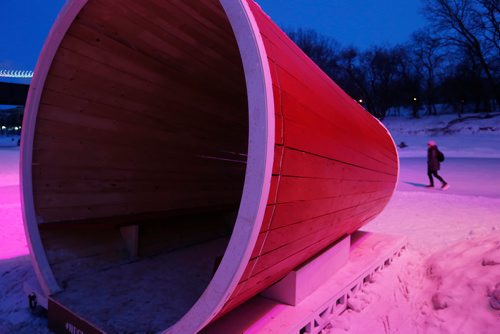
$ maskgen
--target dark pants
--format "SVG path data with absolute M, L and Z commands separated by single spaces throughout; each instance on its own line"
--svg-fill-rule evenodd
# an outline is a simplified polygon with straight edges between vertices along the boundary
M 428 170 L 428 178 L 429 176 L 430 185 L 432 185 L 433 187 L 434 183 L 433 176 L 435 177 L 444 184 L 446 184 L 446 183 L 442 177 L 438 175 L 438 171 Z

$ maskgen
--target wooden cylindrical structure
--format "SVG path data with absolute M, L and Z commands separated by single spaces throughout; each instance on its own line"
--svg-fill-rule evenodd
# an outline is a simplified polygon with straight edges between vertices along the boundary
M 110 333 L 141 331 L 192 333 L 259 293 L 345 235 L 354 232 L 382 211 L 394 191 L 398 173 L 398 160 L 394 142 L 384 126 L 330 80 L 260 9 L 253 0 L 142 1 L 72 0 L 65 6 L 50 34 L 37 65 L 28 98 L 24 120 L 21 158 L 22 200 L 26 232 L 37 277 L 45 293 Z M 130 303 L 130 310 L 119 312 L 122 303 Z M 112 320 L 123 312 L 128 320 Z

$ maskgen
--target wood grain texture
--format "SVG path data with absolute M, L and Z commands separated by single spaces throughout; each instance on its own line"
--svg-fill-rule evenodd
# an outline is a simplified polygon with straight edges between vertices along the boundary
M 54 59 L 47 79 L 39 108 L 33 153 L 33 180 L 35 203 L 40 222 L 78 222 L 106 217 L 126 217 L 154 212 L 160 215 L 172 210 L 228 206 L 237 207 L 241 196 L 245 171 L 248 130 L 248 116 L 244 73 L 236 41 L 220 6 L 203 2 L 194 6 L 179 2 L 137 1 L 125 0 L 118 7 L 108 0 L 90 0 L 71 26 Z

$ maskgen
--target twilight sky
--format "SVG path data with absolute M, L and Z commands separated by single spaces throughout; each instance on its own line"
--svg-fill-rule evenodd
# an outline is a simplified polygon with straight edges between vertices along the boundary
M 365 48 L 375 44 L 393 44 L 405 41 L 411 33 L 426 24 L 424 18 L 419 14 L 420 0 L 256 0 L 280 27 L 298 28 L 298 27 L 315 29 L 322 34 L 336 39 L 343 45 L 353 45 L 361 48 Z M 0 69 L 33 70 L 40 51 L 50 28 L 65 0 L 0 0 Z
M 406 41 L 413 32 L 427 24 L 420 12 L 422 5 L 421 0 L 256 0 L 275 22 L 281 27 L 299 28 L 310 28 L 335 39 L 345 46 L 352 45 L 363 48 L 375 45 L 394 44 Z

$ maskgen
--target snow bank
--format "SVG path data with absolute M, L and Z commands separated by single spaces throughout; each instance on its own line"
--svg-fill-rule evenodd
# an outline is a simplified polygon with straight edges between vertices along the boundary
M 425 303 L 423 309 L 428 314 L 424 329 L 437 333 L 500 333 L 500 311 L 491 307 L 490 300 L 494 300 L 493 293 L 500 282 L 500 231 L 496 231 L 491 235 L 460 242 L 434 253 L 426 262 L 426 277 L 429 281 L 424 293 L 431 297 L 431 303 Z
M 3 136 L 5 135 L 0 135 L 0 147 L 14 147 L 19 146 L 20 135 L 11 135 Z
M 14 147 L 10 148 L 0 147 L 0 187 L 15 185 L 19 185 L 19 147 Z M 2 202 L 0 197 L 0 199 L 0 205 Z
M 438 251 L 426 258 L 418 251 L 411 249 L 400 259 L 380 273 L 376 273 L 371 284 L 366 285 L 350 303 L 351 308 L 332 324 L 333 333 L 401 333 L 410 334 L 414 333 L 441 334 L 445 333 L 484 334 L 498 334 L 500 329 L 500 311 L 493 308 L 490 304 L 494 298 L 495 288 L 500 282 L 500 265 L 497 261 L 500 257 L 500 232 L 496 231 L 489 236 L 476 237 L 466 241 L 461 241 Z
M 487 116 L 475 114 L 467 114 L 458 119 L 456 115 L 444 115 L 432 116 L 416 119 L 401 117 L 387 117 L 384 122 L 394 139 L 397 145 L 403 142 L 408 146 L 404 148 L 399 148 L 398 151 L 401 157 L 426 157 L 427 143 L 431 138 L 436 141 L 440 149 L 444 152 L 447 157 L 467 157 L 500 158 L 500 113 L 492 113 Z
M 500 261 L 500 199 L 450 195 L 446 193 L 397 192 L 387 209 L 364 229 L 371 231 L 404 234 L 410 239 L 408 249 L 403 256 L 382 272 L 374 274 L 372 284 L 366 285 L 351 303 L 354 307 L 347 311 L 332 326 L 346 333 L 468 333 L 500 333 L 500 311 L 493 309 L 489 303 L 500 280 L 500 265 L 494 264 Z

